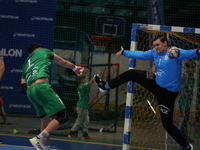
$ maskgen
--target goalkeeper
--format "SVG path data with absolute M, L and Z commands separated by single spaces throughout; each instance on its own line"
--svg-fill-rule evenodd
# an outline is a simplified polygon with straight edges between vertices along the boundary
M 147 89 L 154 94 L 157 100 L 160 112 L 162 124 L 165 129 L 180 146 L 185 150 L 193 150 L 193 145 L 186 140 L 178 129 L 173 123 L 174 103 L 180 89 L 181 74 L 182 60 L 186 60 L 186 59 L 198 56 L 200 54 L 200 50 L 195 49 L 189 50 L 184 50 L 180 49 L 180 56 L 176 59 L 170 59 L 167 52 L 170 48 L 168 40 L 165 35 L 157 35 L 153 40 L 153 44 L 154 48 L 151 50 L 143 52 L 141 51 L 131 51 L 125 50 L 122 46 L 120 51 L 116 53 L 116 56 L 124 55 L 126 57 L 134 59 L 147 60 L 155 61 L 154 62 L 156 69 L 155 76 L 152 80 L 149 72 L 139 70 L 131 69 L 121 74 L 115 78 L 107 82 L 100 80 L 98 76 L 95 76 L 95 81 L 99 88 L 106 90 L 112 89 L 124 83 L 129 81 L 133 81 L 138 83 Z

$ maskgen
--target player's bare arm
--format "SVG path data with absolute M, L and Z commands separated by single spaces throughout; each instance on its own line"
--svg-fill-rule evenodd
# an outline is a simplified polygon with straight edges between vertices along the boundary
M 80 66 L 77 66 L 70 62 L 66 60 L 65 60 L 59 56 L 55 54 L 54 53 L 54 57 L 52 61 L 54 63 L 62 66 L 66 68 L 72 69 L 75 73 L 77 75 L 81 74 L 83 72 L 84 68 Z
M 122 45 L 120 51 L 116 53 L 116 57 L 121 56 L 123 51 L 124 51 L 124 49 Z

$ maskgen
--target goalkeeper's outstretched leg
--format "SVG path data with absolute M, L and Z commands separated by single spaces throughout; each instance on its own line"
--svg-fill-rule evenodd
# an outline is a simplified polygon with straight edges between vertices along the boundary
M 174 104 L 176 97 L 178 94 L 178 92 L 173 92 L 161 87 L 156 83 L 155 78 L 152 78 L 151 74 L 149 72 L 132 69 L 127 71 L 126 71 L 115 78 L 110 80 L 111 81 L 102 81 L 96 74 L 95 77 L 95 81 L 99 88 L 105 91 L 105 90 L 109 90 L 117 87 L 120 85 L 129 81 L 133 81 L 138 83 L 153 93 L 156 97 L 159 107 L 163 126 L 165 129 L 173 138 L 179 145 L 183 147 L 183 150 L 193 150 L 193 146 L 185 140 L 185 139 L 181 133 L 175 125 L 174 127 L 173 120 Z

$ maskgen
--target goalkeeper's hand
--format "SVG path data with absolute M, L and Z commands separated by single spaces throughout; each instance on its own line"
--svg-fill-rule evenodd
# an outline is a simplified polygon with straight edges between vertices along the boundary
M 121 46 L 121 50 L 120 51 L 116 53 L 116 57 L 123 55 L 124 48 L 122 47 L 124 46 Z

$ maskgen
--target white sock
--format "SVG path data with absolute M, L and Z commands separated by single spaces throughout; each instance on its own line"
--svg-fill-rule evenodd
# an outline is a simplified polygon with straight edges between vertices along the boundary
M 44 150 L 50 150 L 50 145 L 46 146 L 44 146 Z
M 49 136 L 49 133 L 45 130 L 44 130 L 37 136 L 40 138 L 47 139 L 45 138 Z

